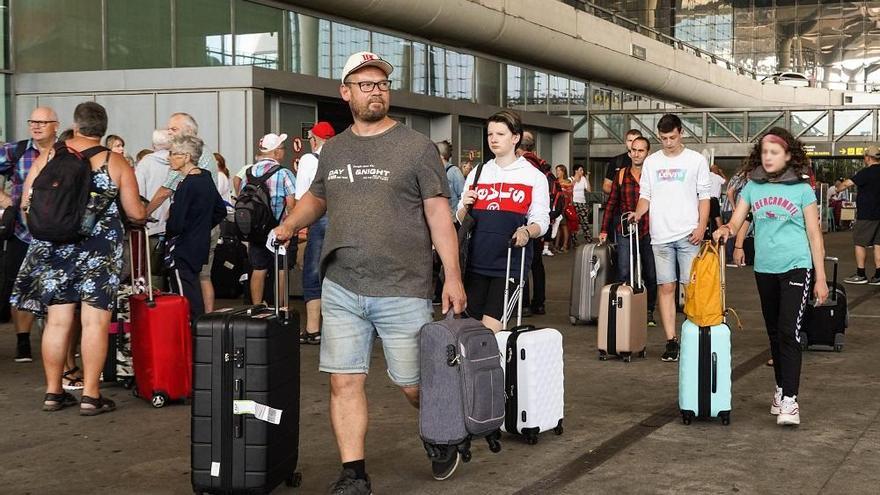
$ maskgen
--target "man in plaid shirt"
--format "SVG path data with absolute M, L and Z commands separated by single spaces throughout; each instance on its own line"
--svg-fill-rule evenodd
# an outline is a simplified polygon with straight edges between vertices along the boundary
M 8 195 L 5 191 L 0 191 L 0 208 L 20 205 L 23 185 L 33 163 L 41 153 L 47 153 L 55 143 L 58 124 L 58 116 L 52 108 L 41 107 L 34 109 L 28 121 L 30 140 L 3 144 L 0 150 L 0 173 L 13 182 Z M 8 306 L 9 300 L 18 271 L 24 261 L 31 239 L 30 235 L 19 211 L 16 218 L 14 236 L 1 244 L 3 251 L 4 279 L 0 281 L 0 307 Z M 18 339 L 15 362 L 32 362 L 32 357 L 29 337 L 35 314 L 11 308 L 11 315 Z
M 296 178 L 290 170 L 280 165 L 285 155 L 284 143 L 288 136 L 284 134 L 278 135 L 271 133 L 261 138 L 258 144 L 257 162 L 250 168 L 242 183 L 242 191 L 251 177 L 260 178 L 274 167 L 281 167 L 266 180 L 272 211 L 276 220 L 281 221 L 286 213 L 292 211 L 295 204 L 295 186 Z M 270 267 L 274 267 L 274 254 L 266 247 L 264 242 L 251 242 L 249 246 L 249 258 L 253 270 L 250 280 L 250 285 L 252 301 L 257 304 L 263 301 L 265 283 Z M 291 251 L 291 255 L 295 260 L 295 252 Z M 277 294 L 278 288 L 273 292 Z
M 632 161 L 631 165 L 618 170 L 611 187 L 611 191 L 605 206 L 605 213 L 599 240 L 604 243 L 608 237 L 608 230 L 616 223 L 618 265 L 620 276 L 623 282 L 628 284 L 632 260 L 630 260 L 630 240 L 622 230 L 627 225 L 616 221 L 623 213 L 635 211 L 640 197 L 640 181 L 642 170 L 642 166 L 650 151 L 650 143 L 645 137 L 638 137 L 632 143 L 629 154 Z M 647 213 L 639 221 L 638 232 L 642 269 L 642 277 L 648 292 L 648 327 L 657 326 L 653 314 L 657 297 L 656 274 L 649 230 L 649 217 Z

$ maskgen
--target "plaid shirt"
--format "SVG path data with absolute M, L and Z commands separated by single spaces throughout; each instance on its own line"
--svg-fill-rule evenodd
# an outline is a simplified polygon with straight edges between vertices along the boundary
M 619 171 L 614 178 L 610 194 L 605 206 L 605 213 L 601 233 L 607 233 L 611 223 L 612 218 L 619 218 L 624 212 L 635 212 L 640 196 L 640 188 L 639 181 L 631 174 L 631 165 L 623 169 L 623 177 L 621 182 Z M 649 233 L 649 214 L 646 213 L 639 221 L 639 238 L 643 237 Z M 617 232 L 622 233 L 623 225 L 618 225 Z
M 11 163 L 13 155 L 17 146 L 17 142 L 5 143 L 0 150 L 0 174 L 12 178 L 11 196 L 14 204 L 20 205 L 24 182 L 34 162 L 39 156 L 40 152 L 35 146 L 32 140 L 28 140 L 28 144 L 23 154 L 17 163 Z M 30 244 L 32 240 L 31 235 L 27 229 L 21 210 L 19 212 L 15 227 L 15 236 L 23 242 Z
M 273 213 L 276 219 L 280 220 L 284 211 L 286 198 L 295 196 L 295 183 L 296 179 L 293 173 L 288 169 L 282 167 L 279 171 L 266 181 L 269 191 Z M 259 161 L 252 166 L 249 171 L 255 178 L 259 178 L 270 169 L 274 166 L 279 165 L 276 161 L 269 159 L 265 159 Z M 247 182 L 247 175 L 242 182 L 242 189 Z

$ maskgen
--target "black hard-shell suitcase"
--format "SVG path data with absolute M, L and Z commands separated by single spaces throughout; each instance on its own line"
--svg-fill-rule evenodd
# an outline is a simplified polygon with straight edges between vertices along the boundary
M 837 282 L 839 258 L 825 257 L 826 261 L 833 261 L 833 273 L 832 280 L 828 283 L 829 289 L 828 299 L 821 305 L 816 305 L 812 298 L 807 305 L 803 320 L 800 341 L 803 350 L 812 349 L 820 349 L 842 351 L 845 339 L 845 330 L 848 325 L 848 318 L 847 297 L 845 287 Z
M 191 434 L 192 483 L 195 493 L 269 493 L 282 482 L 294 487 L 299 484 L 300 476 L 296 471 L 298 457 L 300 388 L 299 319 L 298 313 L 279 308 L 270 309 L 263 306 L 248 306 L 233 309 L 228 308 L 201 316 L 194 325 L 192 424 Z M 243 414 L 249 408 L 253 408 L 253 413 Z
M 245 290 L 249 289 L 248 279 L 243 277 L 250 273 L 250 268 L 247 249 L 241 241 L 233 237 L 221 237 L 216 247 L 211 273 L 211 278 L 215 291 L 215 297 L 222 299 L 236 299 L 242 296 Z

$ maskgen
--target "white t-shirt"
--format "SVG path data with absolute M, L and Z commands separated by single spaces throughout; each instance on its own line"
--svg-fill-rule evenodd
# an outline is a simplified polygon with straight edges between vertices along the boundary
M 163 186 L 169 174 L 169 150 L 159 150 L 145 156 L 136 166 L 135 173 L 139 190 L 141 196 L 149 200 L 153 198 L 159 188 Z M 165 201 L 150 215 L 158 221 L 147 224 L 147 231 L 148 235 L 164 234 L 166 222 L 171 201 Z
M 589 192 L 589 183 L 584 175 L 578 182 L 574 183 L 573 188 L 573 202 L 578 203 L 586 203 L 586 192 Z
M 223 172 L 218 172 L 217 179 L 217 187 L 219 192 L 222 199 L 227 205 L 231 205 L 231 182 L 229 178 Z
M 720 198 L 722 193 L 722 187 L 726 181 L 723 177 L 715 173 L 710 171 L 710 179 L 711 187 L 710 191 L 711 197 Z
M 663 244 L 680 240 L 690 235 L 699 223 L 699 200 L 709 200 L 711 185 L 709 168 L 705 157 L 697 152 L 686 148 L 676 157 L 668 157 L 660 150 L 650 155 L 644 163 L 640 181 L 640 197 L 650 201 L 650 232 L 652 244 Z
M 295 200 L 300 200 L 309 189 L 313 181 L 317 171 L 319 159 L 316 155 L 320 153 L 320 147 L 313 153 L 308 153 L 303 155 L 300 159 L 296 176 L 295 193 Z

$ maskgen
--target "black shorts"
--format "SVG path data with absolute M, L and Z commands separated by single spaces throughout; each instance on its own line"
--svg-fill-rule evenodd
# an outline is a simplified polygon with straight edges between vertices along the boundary
M 720 202 L 718 198 L 712 197 L 710 200 L 710 207 L 709 218 L 712 219 L 717 218 L 721 216 Z
M 864 220 L 858 219 L 853 226 L 853 237 L 855 246 L 863 247 L 867 247 L 880 245 L 880 220 Z
M 484 316 L 488 316 L 500 321 L 503 315 L 505 281 L 504 277 L 491 277 L 471 272 L 466 272 L 464 283 L 467 297 L 467 312 L 471 317 L 479 320 Z M 511 284 L 511 293 L 516 286 Z

